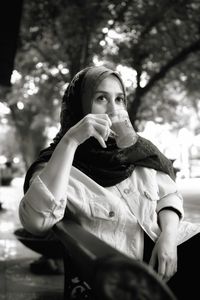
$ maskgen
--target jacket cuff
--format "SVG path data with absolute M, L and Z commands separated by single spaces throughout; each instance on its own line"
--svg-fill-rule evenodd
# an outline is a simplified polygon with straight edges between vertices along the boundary
M 178 214 L 180 219 L 183 219 L 184 215 L 183 204 L 182 206 L 183 199 L 181 195 L 177 192 L 175 193 L 169 194 L 160 199 L 157 204 L 156 212 L 159 213 L 161 210 L 166 209 L 170 209 L 174 211 Z

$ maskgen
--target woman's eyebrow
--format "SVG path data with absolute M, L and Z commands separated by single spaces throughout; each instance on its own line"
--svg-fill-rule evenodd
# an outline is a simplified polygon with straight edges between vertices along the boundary
M 109 92 L 102 90 L 99 90 L 95 91 L 95 95 L 96 94 L 98 93 L 109 94 Z M 124 93 L 123 92 L 119 92 L 119 93 L 116 94 L 118 95 L 124 95 Z

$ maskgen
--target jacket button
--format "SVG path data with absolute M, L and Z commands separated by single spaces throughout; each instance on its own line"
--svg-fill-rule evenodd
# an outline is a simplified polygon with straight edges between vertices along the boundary
M 65 200 L 63 199 L 62 200 L 61 198 L 60 203 L 62 207 L 65 203 Z
M 114 211 L 110 211 L 109 213 L 109 217 L 114 217 L 115 216 L 115 212 Z
M 130 192 L 130 189 L 126 188 L 125 190 L 124 188 L 124 193 L 127 194 L 131 193 Z
M 151 197 L 147 191 L 144 191 L 144 194 L 147 199 L 151 200 Z

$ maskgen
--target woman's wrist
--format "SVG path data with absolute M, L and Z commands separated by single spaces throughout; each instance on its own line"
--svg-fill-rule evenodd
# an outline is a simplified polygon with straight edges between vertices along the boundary
M 79 142 L 76 138 L 70 135 L 69 136 L 67 135 L 63 137 L 63 141 L 65 145 L 69 145 L 76 148 L 78 147 L 80 143 Z
M 162 230 L 161 228 L 162 233 L 167 234 L 171 236 L 175 236 L 174 235 L 176 236 L 178 232 L 178 225 L 176 224 L 172 224 L 174 225 L 169 226 L 171 225 L 164 226 L 166 227 L 163 226 Z

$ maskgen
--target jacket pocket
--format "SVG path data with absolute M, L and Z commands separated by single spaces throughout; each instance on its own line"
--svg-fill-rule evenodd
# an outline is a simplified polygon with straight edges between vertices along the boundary
M 141 191 L 143 195 L 144 198 L 150 201 L 158 201 L 159 199 L 157 186 L 151 185 L 147 186 L 143 186 L 143 191 Z
M 99 199 L 99 202 L 90 200 L 89 206 L 90 204 L 91 213 L 92 217 L 99 219 L 107 220 L 112 221 L 116 221 L 118 218 L 118 212 L 117 207 L 114 207 L 108 203 L 102 202 L 102 199 Z
M 157 202 L 159 199 L 157 191 L 152 187 L 145 188 L 144 186 L 143 192 L 141 194 L 143 203 L 144 211 L 145 218 L 150 218 L 150 220 L 155 220 L 157 219 L 157 215 L 156 211 L 157 207 Z

